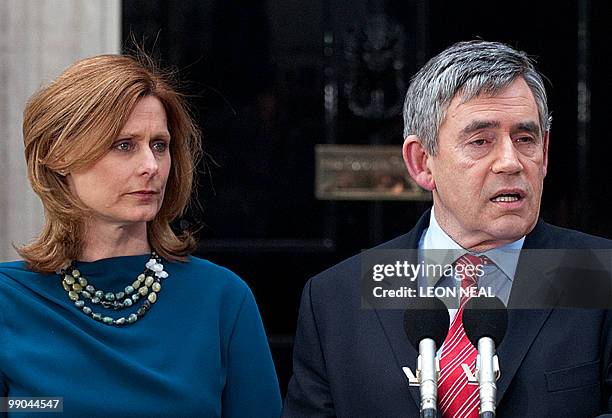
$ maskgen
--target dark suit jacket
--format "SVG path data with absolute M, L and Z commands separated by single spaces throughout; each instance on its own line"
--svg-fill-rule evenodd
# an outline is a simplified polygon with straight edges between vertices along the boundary
M 294 351 L 294 374 L 289 385 L 283 417 L 419 417 L 419 387 L 410 387 L 402 369 L 403 365 L 415 369 L 418 352 L 411 346 L 403 330 L 403 310 L 360 309 L 360 257 L 355 256 L 310 279 L 303 290 Z M 612 313 L 604 309 L 564 309 L 552 308 L 509 310 L 508 332 L 497 350 L 502 371 L 498 386 L 497 417 L 593 417 L 612 410 Z M 540 221 L 525 240 L 523 249 L 580 248 L 591 249 L 612 248 L 612 241 L 552 226 Z M 425 213 L 412 231 L 382 245 L 377 249 L 416 249 L 423 230 L 428 226 L 429 213 Z M 521 254 L 509 302 L 511 306 L 515 290 L 538 282 L 538 277 L 530 277 L 530 265 Z

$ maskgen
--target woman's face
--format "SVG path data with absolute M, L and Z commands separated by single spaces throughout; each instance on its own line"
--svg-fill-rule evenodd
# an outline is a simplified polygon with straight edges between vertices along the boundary
M 169 148 L 171 139 L 168 131 L 166 113 L 160 100 L 152 96 L 147 96 L 140 99 L 134 107 L 126 123 L 106 155 L 89 167 L 70 173 L 68 179 L 71 190 L 94 214 L 92 221 L 99 224 L 127 225 L 146 222 L 152 220 L 161 208 L 171 163 Z

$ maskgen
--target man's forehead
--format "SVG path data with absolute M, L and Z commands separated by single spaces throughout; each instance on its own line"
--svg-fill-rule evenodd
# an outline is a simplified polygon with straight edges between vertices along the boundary
M 493 99 L 503 95 L 507 90 L 519 88 L 523 92 L 536 104 L 536 100 L 532 90 L 527 83 L 525 79 L 521 77 L 517 77 L 507 84 L 493 85 L 484 85 L 479 87 L 478 89 L 472 88 L 464 84 L 453 96 L 450 103 L 455 103 L 458 105 L 464 104 L 475 99 Z
M 524 123 L 531 122 L 539 122 L 540 118 L 538 105 L 533 92 L 524 79 L 519 77 L 507 85 L 500 86 L 496 88 L 485 86 L 474 92 L 464 87 L 458 90 L 446 107 L 443 122 L 449 117 L 465 119 L 461 125 L 482 124 L 486 123 L 494 127 L 492 123 L 497 122 L 496 117 L 486 114 L 507 110 L 512 113 L 518 106 L 522 107 Z

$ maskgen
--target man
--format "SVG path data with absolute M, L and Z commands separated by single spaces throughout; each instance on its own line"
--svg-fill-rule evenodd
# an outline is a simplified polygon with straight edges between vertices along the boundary
M 433 209 L 424 214 L 412 231 L 376 248 L 381 250 L 394 249 L 430 250 L 449 249 L 462 251 L 494 271 L 485 278 L 506 305 L 520 305 L 522 297 L 549 288 L 547 279 L 532 275 L 530 259 L 511 250 L 550 249 L 610 249 L 612 241 L 549 225 L 539 219 L 540 199 L 547 169 L 550 122 L 543 81 L 526 54 L 499 43 L 474 41 L 456 44 L 434 57 L 416 74 L 407 93 L 404 110 L 405 127 L 403 153 L 408 172 L 420 186 L 433 192 Z M 408 366 L 414 370 L 418 353 L 404 335 L 404 311 L 395 309 L 368 309 L 361 306 L 362 257 L 355 256 L 312 278 L 304 288 L 294 350 L 294 376 L 290 382 L 284 410 L 285 417 L 337 416 L 342 417 L 419 417 L 420 394 L 417 387 L 410 387 L 401 367 Z M 612 407 L 612 317 L 607 309 L 572 309 L 543 305 L 528 309 L 508 309 L 508 329 L 497 351 L 502 373 L 497 383 L 497 417 L 590 417 L 609 412 Z M 467 384 L 465 375 L 447 378 L 454 355 L 450 337 L 454 324 L 442 348 L 438 409 L 442 417 L 478 417 L 477 387 Z M 475 349 L 466 345 L 458 362 L 473 363 Z M 460 320 L 457 341 L 465 339 Z M 450 309 L 451 317 L 460 317 L 462 310 Z

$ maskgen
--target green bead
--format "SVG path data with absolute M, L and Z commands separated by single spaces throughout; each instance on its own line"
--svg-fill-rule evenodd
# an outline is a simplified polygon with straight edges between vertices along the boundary
M 157 282 L 155 282 L 154 284 L 153 282 L 152 288 L 155 292 L 159 292 L 161 289 L 161 283 Z
M 110 292 L 109 292 L 104 295 L 106 296 L 104 296 L 107 301 L 113 301 L 115 300 L 115 296 L 114 293 Z
M 151 285 L 154 281 L 153 277 L 149 276 L 145 278 L 145 284 L 147 287 L 151 286 Z
M 76 292 L 81 292 L 82 290 L 82 286 L 80 284 L 76 283 L 75 282 L 72 286 L 72 289 Z
M 139 289 L 138 291 L 141 296 L 143 296 L 147 295 L 149 289 L 147 288 L 149 287 L 144 286 L 140 288 Z
M 138 317 L 136 314 L 133 313 L 128 316 L 127 322 L 131 324 L 137 321 Z
M 68 292 L 72 290 L 71 286 L 64 281 L 62 281 L 62 285 L 64 289 Z
M 127 295 L 131 295 L 135 290 L 133 286 L 126 286 L 124 290 Z
M 126 319 L 125 317 L 121 317 L 117 319 L 113 322 L 117 325 L 124 325 L 126 321 Z
M 92 316 L 93 319 L 97 320 L 101 320 L 102 318 L 101 314 L 99 313 L 93 313 Z
M 91 294 L 87 291 L 85 290 L 81 292 L 81 295 L 86 298 L 89 299 L 91 298 Z
M 79 284 L 83 287 L 86 287 L 88 285 L 88 281 L 83 277 L 79 277 L 78 282 L 79 280 Z
M 64 278 L 64 282 L 68 284 L 69 285 L 71 285 L 75 283 L 75 278 L 69 275 L 66 275 Z
M 148 296 L 148 299 L 150 303 L 155 303 L 157 299 L 157 294 L 155 292 L 151 292 Z
M 112 324 L 114 320 L 113 319 L 113 318 L 107 316 L 102 319 L 105 324 Z
M 72 271 L 72 275 L 75 279 L 76 278 L 80 277 L 80 273 L 79 270 L 76 269 Z
M 77 300 L 76 302 L 75 300 L 75 305 L 77 308 L 81 308 L 85 306 L 84 305 L 85 302 L 81 300 Z
M 144 274 L 140 274 L 137 278 L 136 280 L 141 281 L 141 282 L 145 280 L 145 276 Z
M 79 298 L 78 294 L 74 291 L 69 291 L 68 294 L 69 298 L 73 301 L 75 301 L 79 299 Z
M 138 289 L 141 285 L 141 282 L 139 280 L 135 280 L 132 285 L 132 286 L 134 289 Z
M 92 313 L 92 312 L 91 308 L 90 308 L 86 306 L 85 305 L 82 309 L 83 312 L 88 315 Z

